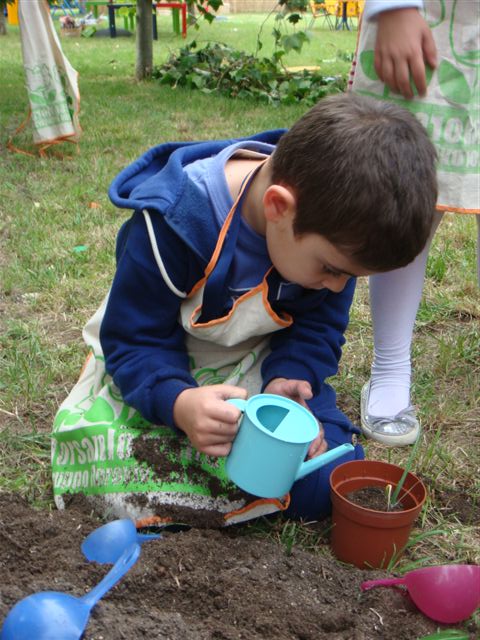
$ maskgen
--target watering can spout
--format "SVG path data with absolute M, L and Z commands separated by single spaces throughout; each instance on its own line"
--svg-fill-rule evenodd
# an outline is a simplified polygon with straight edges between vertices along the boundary
M 299 480 L 309 474 L 321 467 L 354 450 L 354 445 L 346 443 L 328 451 L 325 453 L 302 463 L 296 475 L 295 480 Z

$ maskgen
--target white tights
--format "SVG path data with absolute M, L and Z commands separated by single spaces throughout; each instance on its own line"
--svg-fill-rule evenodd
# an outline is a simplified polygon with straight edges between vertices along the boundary
M 374 360 L 372 364 L 368 414 L 375 416 L 393 416 L 410 404 L 411 360 L 410 356 L 412 337 L 416 316 L 421 299 L 427 259 L 432 238 L 444 214 L 437 213 L 430 239 L 421 254 L 406 267 L 386 273 L 371 276 L 369 280 L 370 300 L 374 338 Z M 480 283 L 480 215 L 477 215 L 477 271 Z

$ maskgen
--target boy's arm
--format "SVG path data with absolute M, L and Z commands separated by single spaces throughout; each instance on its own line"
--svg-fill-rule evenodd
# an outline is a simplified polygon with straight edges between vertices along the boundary
M 165 282 L 153 257 L 142 214 L 136 213 L 130 221 L 126 241 L 120 243 L 118 264 L 100 333 L 107 369 L 119 388 L 126 403 L 135 408 L 150 422 L 177 427 L 184 432 L 197 450 L 212 456 L 227 455 L 237 430 L 240 411 L 224 400 L 231 397 L 246 397 L 246 390 L 230 385 L 215 385 L 199 387 L 190 373 L 190 362 L 185 343 L 185 333 L 177 318 L 183 298 L 172 292 Z M 166 270 L 178 290 L 188 291 L 202 277 L 204 266 L 158 215 L 154 220 L 159 251 Z
M 128 236 L 119 259 L 100 333 L 101 342 L 105 357 L 107 371 L 111 374 L 126 403 L 136 408 L 148 420 L 154 423 L 173 426 L 173 405 L 178 394 L 185 389 L 198 386 L 190 373 L 183 329 L 177 320 L 182 299 L 174 294 L 165 283 L 153 258 L 142 214 L 135 214 L 131 221 Z M 190 285 L 201 271 L 183 244 L 165 224 L 159 237 L 163 239 L 159 249 L 170 274 L 174 273 L 174 283 L 180 289 L 189 290 Z
M 423 7 L 423 2 L 403 0 L 366 0 L 364 19 L 378 19 L 378 28 L 375 49 L 375 69 L 380 79 L 393 91 L 401 94 L 408 99 L 414 98 L 410 77 L 421 96 L 425 95 L 427 89 L 425 63 L 435 69 L 437 62 L 437 55 L 436 46 L 430 29 L 418 10 Z
M 273 334 L 271 341 L 271 352 L 262 364 L 262 375 L 265 388 L 272 379 L 281 378 L 307 381 L 311 385 L 313 396 L 319 394 L 325 379 L 337 373 L 342 347 L 345 341 L 344 335 L 349 319 L 349 310 L 352 302 L 356 280 L 351 278 L 341 293 L 330 292 L 324 297 L 318 295 L 318 302 L 306 309 L 293 314 L 294 321 L 291 327 Z

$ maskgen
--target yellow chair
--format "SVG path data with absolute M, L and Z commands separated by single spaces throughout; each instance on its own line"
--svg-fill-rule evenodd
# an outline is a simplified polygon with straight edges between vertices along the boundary
M 356 18 L 358 19 L 361 15 L 363 11 L 364 5 L 365 4 L 364 0 L 351 0 L 347 2 L 347 14 L 349 18 Z
M 7 9 L 7 17 L 9 25 L 19 25 L 18 12 L 18 0 L 15 0 L 13 4 L 8 4 L 6 5 Z M 3 10 L 3 6 L 2 8 L 1 10 Z
M 315 0 L 311 0 L 309 2 L 312 15 L 312 18 L 307 28 L 311 28 L 314 22 L 318 18 L 324 18 L 325 22 L 329 26 L 330 30 L 334 30 L 335 26 L 332 17 L 333 13 L 329 10 L 332 3 L 324 2 L 315 2 Z
M 323 4 L 325 5 L 326 10 L 329 14 L 334 16 L 335 15 L 337 10 L 338 0 L 325 0 Z

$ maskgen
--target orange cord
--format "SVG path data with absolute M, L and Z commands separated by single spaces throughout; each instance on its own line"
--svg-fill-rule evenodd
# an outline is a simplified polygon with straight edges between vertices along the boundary
M 44 142 L 37 143 L 38 155 L 43 158 L 48 157 L 51 155 L 60 159 L 72 159 L 73 156 L 66 155 L 59 153 L 47 154 L 46 150 L 55 145 L 65 142 L 73 144 L 78 144 L 77 141 L 69 139 L 73 136 L 63 136 Z M 20 149 L 13 144 L 13 139 L 24 129 L 31 119 L 31 110 L 30 108 L 27 117 L 17 128 L 8 140 L 6 145 L 8 150 L 12 152 L 17 153 L 31 157 L 36 157 L 36 154 L 31 152 Z M 77 145 L 77 155 L 79 152 L 79 148 Z

